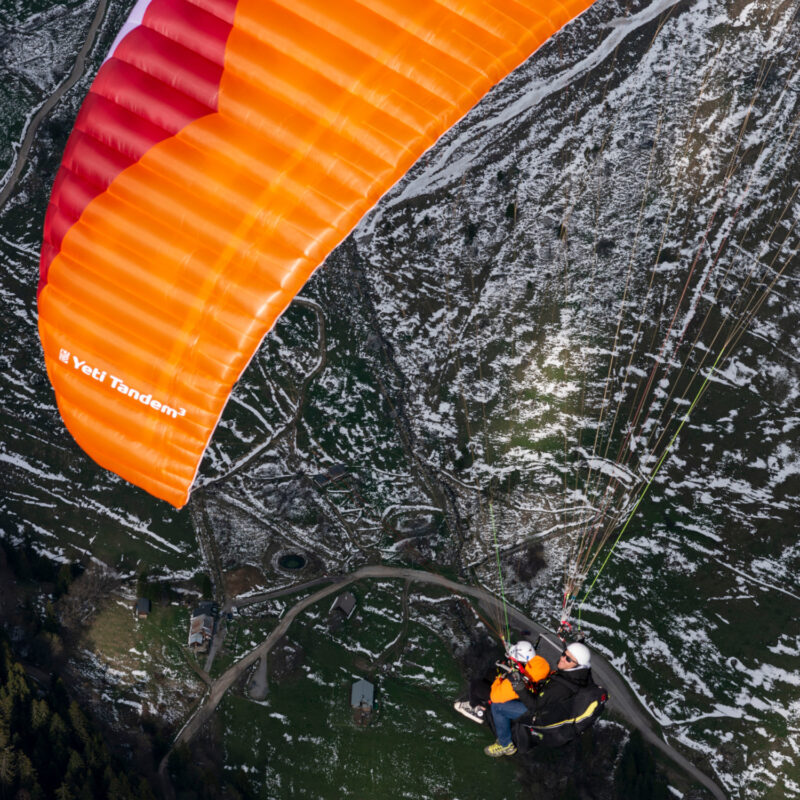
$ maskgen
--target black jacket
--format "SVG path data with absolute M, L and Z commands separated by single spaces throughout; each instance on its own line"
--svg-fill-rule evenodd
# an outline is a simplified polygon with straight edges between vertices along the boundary
M 579 690 L 593 682 L 590 668 L 579 667 L 569 670 L 559 670 L 546 680 L 535 695 L 529 692 L 520 692 L 520 698 L 531 714 L 525 718 L 530 724 L 541 725 L 549 725 L 573 716 L 572 709 L 573 699 Z

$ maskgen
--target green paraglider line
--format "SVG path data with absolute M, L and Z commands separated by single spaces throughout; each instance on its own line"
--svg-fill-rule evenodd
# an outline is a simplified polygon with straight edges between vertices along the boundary
M 504 590 L 504 584 L 500 560 L 499 547 L 497 537 L 493 508 L 493 504 L 490 498 L 489 503 L 489 508 L 492 531 L 493 535 L 498 573 L 500 582 L 501 596 L 505 621 L 506 636 L 505 641 L 510 643 L 510 628 L 508 616 L 506 600 Z
M 728 341 L 722 348 L 699 389 L 689 408 L 683 417 L 680 423 L 628 516 L 618 535 L 614 541 L 594 578 L 585 593 L 578 607 L 578 629 L 581 625 L 582 608 L 594 586 L 640 505 L 643 501 L 652 483 L 666 459 L 674 443 L 702 395 L 708 383 L 715 371 L 727 347 Z

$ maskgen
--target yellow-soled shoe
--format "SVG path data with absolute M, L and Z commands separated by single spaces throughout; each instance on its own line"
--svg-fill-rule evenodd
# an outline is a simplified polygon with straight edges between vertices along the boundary
M 517 751 L 517 749 L 513 742 L 505 746 L 500 745 L 498 741 L 484 748 L 484 752 L 491 757 L 513 756 Z

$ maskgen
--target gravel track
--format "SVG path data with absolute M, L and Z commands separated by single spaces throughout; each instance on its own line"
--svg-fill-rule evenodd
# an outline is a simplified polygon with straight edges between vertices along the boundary
M 226 692 L 259 659 L 265 659 L 270 650 L 286 633 L 296 618 L 306 609 L 321 600 L 338 592 L 345 586 L 363 579 L 394 579 L 436 585 L 460 595 L 472 597 L 485 608 L 494 612 L 502 612 L 501 601 L 491 593 L 479 587 L 464 585 L 430 572 L 376 565 L 364 567 L 348 575 L 331 578 L 329 584 L 296 603 L 284 616 L 278 625 L 261 644 L 252 650 L 213 682 L 203 701 L 178 733 L 169 752 L 164 757 L 158 770 L 166 798 L 175 797 L 167 772 L 168 758 L 174 748 L 191 740 L 209 719 Z M 640 731 L 645 740 L 662 752 L 679 769 L 710 792 L 716 800 L 726 800 L 727 795 L 713 780 L 662 738 L 658 724 L 638 700 L 623 678 L 601 654 L 593 650 L 592 671 L 597 681 L 609 691 L 608 708 L 622 718 L 632 727 Z M 296 593 L 319 583 L 318 579 L 307 584 L 301 584 L 227 603 L 241 606 L 274 597 Z M 553 633 L 515 608 L 508 607 L 508 616 L 514 627 L 532 630 L 542 634 Z

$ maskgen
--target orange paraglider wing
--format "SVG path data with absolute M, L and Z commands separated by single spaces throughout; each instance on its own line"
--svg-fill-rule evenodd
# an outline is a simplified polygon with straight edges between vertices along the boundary
M 408 3 L 404 0 L 140 0 L 100 70 L 79 113 L 51 194 L 41 255 L 39 326 L 48 371 L 65 424 L 83 449 L 104 467 L 178 507 L 186 503 L 200 460 L 233 386 L 263 338 L 318 265 L 411 165 L 491 88 L 594 0 L 444 0 Z

